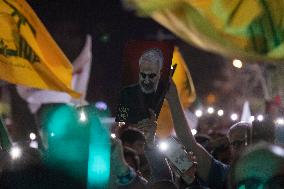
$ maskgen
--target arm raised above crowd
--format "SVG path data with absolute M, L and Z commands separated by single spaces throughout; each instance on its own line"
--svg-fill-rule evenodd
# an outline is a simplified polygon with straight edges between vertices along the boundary
M 145 181 L 137 175 L 137 173 L 127 164 L 123 154 L 123 148 L 120 140 L 116 139 L 112 139 L 112 147 L 111 160 L 111 164 L 114 175 L 116 179 L 117 188 L 120 189 L 133 189 L 131 188 L 140 189 L 145 189 L 146 185 Z
M 175 130 L 177 136 L 188 151 L 192 151 L 195 154 L 198 165 L 197 172 L 199 177 L 205 181 L 206 182 L 207 182 L 212 160 L 212 156 L 199 144 L 196 141 L 193 135 L 192 135 L 190 127 L 186 119 L 182 106 L 180 102 L 178 93 L 176 87 L 176 86 L 172 80 L 167 94 L 166 98 L 169 104 L 171 112 Z

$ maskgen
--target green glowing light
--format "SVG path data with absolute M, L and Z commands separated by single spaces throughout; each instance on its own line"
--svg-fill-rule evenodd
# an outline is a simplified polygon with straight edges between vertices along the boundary
M 100 37 L 100 41 L 104 43 L 105 43 L 109 42 L 110 38 L 110 35 L 106 33 L 105 33 Z
M 238 187 L 238 189 L 246 189 L 245 185 L 240 185 L 242 186 Z
M 91 105 L 76 108 L 72 106 L 64 104 L 54 104 L 45 107 L 41 113 L 43 127 L 43 132 L 47 142 L 48 146 L 47 150 L 45 152 L 45 163 L 48 165 L 64 171 L 69 175 L 86 183 L 88 189 L 102 189 L 107 187 L 110 175 L 110 152 L 111 148 L 110 139 L 110 134 L 106 126 L 100 123 L 99 118 L 107 115 L 106 111 L 100 111 Z M 82 121 L 82 110 L 84 113 L 84 121 Z
M 110 141 L 110 134 L 108 130 L 102 125 L 97 117 L 91 111 L 89 111 L 93 108 L 89 106 L 88 117 L 90 121 L 90 137 L 89 148 L 88 171 L 88 189 L 97 188 L 104 188 L 108 185 L 110 174 L 110 146 L 111 148 Z
M 62 170 L 67 174 L 75 178 L 75 179 L 86 180 L 87 174 L 88 147 L 89 143 L 89 127 L 80 127 L 81 122 L 79 122 L 78 117 L 78 113 L 76 109 L 72 106 L 64 104 L 54 104 L 45 107 L 41 113 L 41 115 L 43 126 L 43 132 L 45 140 L 47 144 L 47 149 L 44 154 L 45 156 L 45 163 L 50 167 Z

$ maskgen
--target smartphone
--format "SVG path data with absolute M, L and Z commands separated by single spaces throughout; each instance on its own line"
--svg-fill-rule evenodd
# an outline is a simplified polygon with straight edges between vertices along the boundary
M 168 160 L 182 173 L 186 172 L 189 169 L 193 166 L 193 162 L 189 159 L 189 155 L 188 154 L 184 149 L 182 144 L 181 144 L 176 140 L 172 137 L 169 137 L 164 141 L 166 145 L 167 143 L 167 148 L 163 150 L 163 152 Z

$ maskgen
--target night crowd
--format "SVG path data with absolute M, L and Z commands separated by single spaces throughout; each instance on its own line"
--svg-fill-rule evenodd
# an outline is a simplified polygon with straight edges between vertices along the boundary
M 192 134 L 191 127 L 186 118 L 175 83 L 170 78 L 165 93 L 159 91 L 159 82 L 161 69 L 163 64 L 163 55 L 159 49 L 150 49 L 143 53 L 139 60 L 139 82 L 123 89 L 118 104 L 116 119 L 115 136 L 111 138 L 110 165 L 110 176 L 108 185 L 102 188 L 141 189 L 195 189 L 199 188 L 224 189 L 228 188 L 249 189 L 273 189 L 284 188 L 284 150 L 282 141 L 277 137 L 276 126 L 272 115 L 265 115 L 264 121 L 240 122 L 234 123 L 228 130 L 226 134 L 212 135 L 205 133 Z M 2 151 L 0 165 L 1 171 L 0 188 L 36 188 L 40 189 L 49 188 L 86 188 L 86 183 L 74 179 L 64 172 L 49 168 L 42 163 L 43 155 L 35 148 L 24 148 L 22 158 L 18 161 L 13 161 L 8 152 Z M 162 141 L 156 136 L 157 122 L 157 116 L 160 110 L 159 99 L 167 99 L 171 113 L 175 134 L 171 138 L 182 147 L 178 145 L 166 150 L 177 150 L 175 155 L 186 154 L 180 162 L 176 162 L 166 153 L 162 149 Z M 183 162 L 191 162 L 190 167 Z M 202 128 L 202 121 L 197 127 Z M 62 166 L 59 162 L 56 166 Z

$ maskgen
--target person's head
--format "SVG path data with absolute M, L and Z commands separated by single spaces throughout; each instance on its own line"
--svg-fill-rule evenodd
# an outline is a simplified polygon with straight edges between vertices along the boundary
M 137 152 L 138 155 L 140 155 L 144 154 L 144 149 L 146 140 L 145 137 L 142 132 L 137 129 L 133 128 L 128 128 L 121 134 L 120 138 L 122 142 L 123 146 L 129 147 L 133 149 Z
M 257 121 L 257 120 L 252 122 L 252 143 L 257 143 L 263 141 L 263 142 L 274 143 L 275 139 L 275 125 L 273 121 L 267 118 L 268 119 L 266 119 L 262 121 Z
M 211 137 L 207 136 L 209 135 L 201 134 L 196 134 L 194 137 L 197 142 L 201 145 L 210 153 L 212 149 L 211 142 Z
M 127 147 L 124 147 L 123 151 L 125 160 L 126 160 L 127 164 L 133 168 L 136 172 L 139 171 L 140 167 L 140 160 L 138 155 L 137 155 L 136 151 L 131 148 Z
M 162 181 L 158 181 L 154 183 L 149 186 L 149 189 L 177 189 L 177 186 L 175 184 L 168 180 L 160 180 Z
M 142 54 L 139 60 L 139 72 L 140 70 L 139 77 L 139 84 L 142 91 L 142 92 L 147 94 L 155 92 L 157 88 L 159 81 L 164 58 L 161 50 L 156 48 L 151 48 L 153 49 L 149 49 Z
M 242 154 L 237 162 L 233 168 L 231 176 L 231 181 L 232 188 L 243 189 L 259 189 L 257 188 L 273 189 L 284 188 L 284 149 L 278 146 L 270 144 L 264 143 L 260 143 L 250 148 Z
M 237 158 L 244 149 L 244 148 L 250 144 L 251 132 L 251 124 L 247 122 L 239 122 L 230 127 L 230 128 L 227 134 L 231 148 L 231 151 L 233 159 Z
M 216 138 L 216 139 L 212 141 L 213 147 L 212 154 L 214 158 L 222 162 L 222 163 L 229 164 L 231 161 L 231 153 L 230 144 L 228 138 L 229 137 L 224 136 L 222 137 Z

